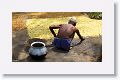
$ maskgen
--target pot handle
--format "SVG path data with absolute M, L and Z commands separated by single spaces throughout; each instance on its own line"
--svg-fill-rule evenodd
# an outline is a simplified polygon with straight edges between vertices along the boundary
M 41 42 L 34 42 L 30 44 L 32 45 L 31 46 L 36 43 L 40 43 L 44 45 L 45 47 L 45 43 Z

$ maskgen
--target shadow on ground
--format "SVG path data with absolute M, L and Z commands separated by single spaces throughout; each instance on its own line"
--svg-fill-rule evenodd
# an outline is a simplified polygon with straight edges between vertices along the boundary
M 37 38 L 29 39 L 29 37 L 27 33 L 27 30 L 25 29 L 23 30 L 14 32 L 13 30 L 12 39 L 13 40 L 12 47 L 13 52 L 12 53 L 12 61 L 15 62 L 101 62 L 102 60 L 102 38 L 101 36 L 97 37 L 89 37 L 85 38 L 85 40 L 79 45 L 75 46 L 74 45 L 79 42 L 79 39 L 74 39 L 72 42 L 72 46 L 73 46 L 71 50 L 69 52 L 61 50 L 59 50 L 55 48 L 51 45 L 52 40 L 39 39 Z M 45 59 L 43 60 L 34 60 L 30 57 L 28 53 L 28 49 L 30 48 L 30 44 L 35 41 L 41 41 L 45 43 L 48 50 L 48 53 Z
M 12 59 L 14 60 L 18 60 L 19 58 L 19 54 L 22 54 L 24 52 L 24 48 L 26 40 L 29 39 L 28 32 L 27 34 L 27 29 L 23 29 L 25 30 L 15 31 L 13 31 L 12 34 Z

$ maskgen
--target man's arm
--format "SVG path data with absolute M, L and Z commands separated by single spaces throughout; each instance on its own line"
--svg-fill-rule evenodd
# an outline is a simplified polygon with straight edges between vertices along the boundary
M 78 29 L 76 27 L 75 31 L 81 40 L 82 42 L 84 39 L 81 35 Z
M 58 25 L 51 25 L 49 28 L 51 32 L 54 36 L 55 38 L 56 36 L 56 35 L 53 29 L 59 29 L 61 27 Z

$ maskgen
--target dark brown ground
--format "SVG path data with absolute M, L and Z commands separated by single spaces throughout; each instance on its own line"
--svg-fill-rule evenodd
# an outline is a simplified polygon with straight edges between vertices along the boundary
M 13 38 L 12 49 L 13 50 L 12 55 L 12 61 L 15 62 L 42 62 L 40 61 L 45 62 L 101 62 L 102 60 L 102 43 L 101 36 L 97 37 L 89 37 L 85 38 L 85 40 L 79 45 L 75 46 L 68 52 L 61 50 L 56 49 L 52 46 L 47 46 L 51 44 L 52 40 L 47 40 L 43 39 L 43 42 L 47 43 L 46 44 L 47 50 L 48 48 L 48 53 L 45 59 L 43 60 L 33 60 L 29 55 L 27 52 L 29 47 L 30 41 L 33 41 L 37 39 L 29 39 L 29 37 L 27 33 L 26 29 L 23 30 L 17 31 L 13 31 L 12 38 Z M 80 40 L 78 39 L 74 39 L 73 42 L 74 45 L 76 43 Z

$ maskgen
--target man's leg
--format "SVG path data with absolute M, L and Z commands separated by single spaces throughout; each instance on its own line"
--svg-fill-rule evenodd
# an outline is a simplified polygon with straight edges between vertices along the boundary
M 69 51 L 70 49 L 71 40 L 69 39 L 62 39 L 61 41 L 61 45 L 63 49 Z
M 53 43 L 52 41 L 53 46 L 57 48 L 61 48 L 61 46 L 60 39 L 56 38 L 55 37 Z

